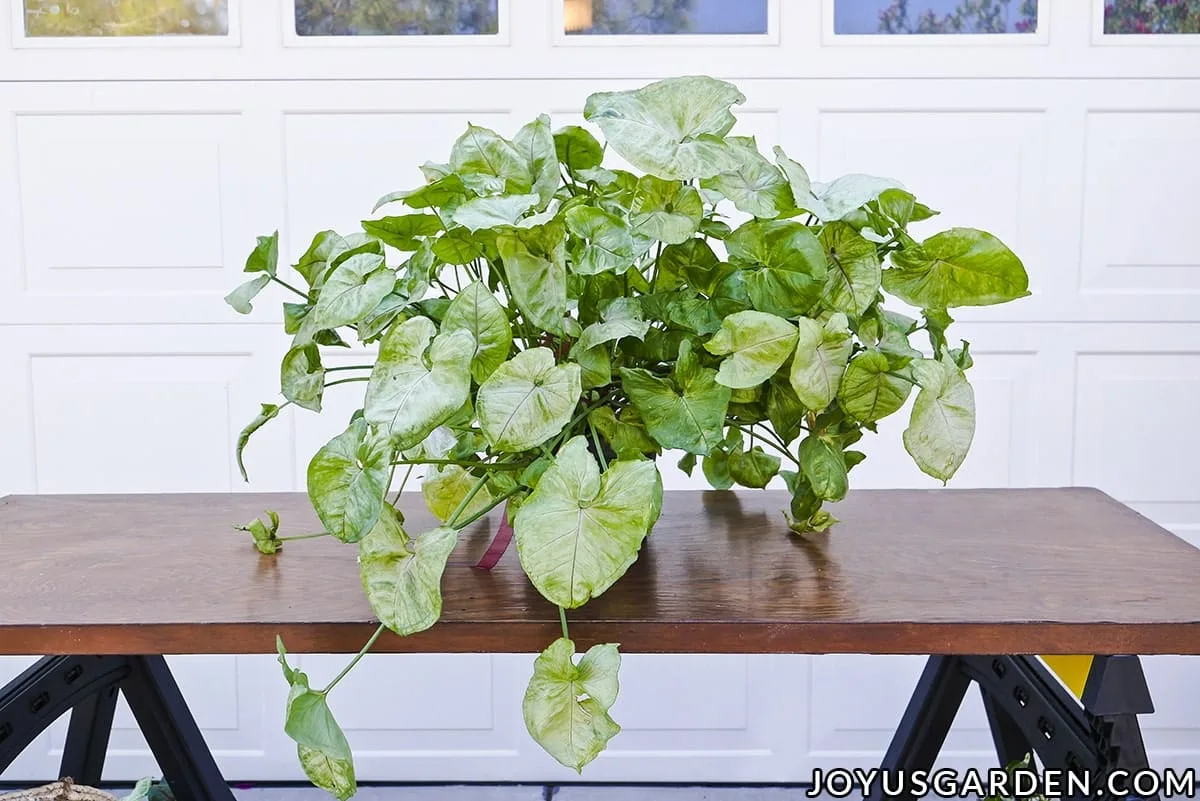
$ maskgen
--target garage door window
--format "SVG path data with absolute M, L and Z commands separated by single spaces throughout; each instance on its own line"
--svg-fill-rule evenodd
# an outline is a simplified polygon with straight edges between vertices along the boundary
M 496 35 L 499 31 L 499 0 L 394 0 L 387 2 L 372 0 L 294 0 L 295 33 L 300 36 L 455 36 Z
M 841 35 L 964 35 L 1028 34 L 1036 32 L 1038 27 L 1038 0 L 834 0 L 834 33 Z
M 29 38 L 196 37 L 215 37 L 229 35 L 229 0 L 22 0 L 24 35 Z

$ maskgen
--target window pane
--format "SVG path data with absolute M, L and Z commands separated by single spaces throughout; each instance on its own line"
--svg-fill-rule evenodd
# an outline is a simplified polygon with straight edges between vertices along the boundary
M 1104 30 L 1105 34 L 1200 34 L 1200 0 L 1109 0 L 1105 3 Z
M 835 0 L 834 30 L 836 34 L 862 35 L 879 34 L 985 34 L 1030 33 L 1037 31 L 1038 0 Z
M 386 36 L 409 35 L 474 35 L 498 33 L 498 0 L 342 0 L 295 0 L 296 33 L 301 36 Z
M 119 37 L 181 35 L 226 35 L 228 31 L 228 0 L 24 0 L 26 35 L 32 37 Z
M 568 34 L 631 35 L 699 34 L 764 34 L 768 32 L 768 0 L 564 0 L 564 26 Z

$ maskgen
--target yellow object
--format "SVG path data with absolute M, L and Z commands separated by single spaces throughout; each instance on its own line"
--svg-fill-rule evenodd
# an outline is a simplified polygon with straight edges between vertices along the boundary
M 564 16 L 564 29 L 568 32 L 577 32 L 589 29 L 593 26 L 593 13 L 592 0 L 564 0 L 563 12 Z
M 1048 666 L 1077 698 L 1081 700 L 1093 659 L 1092 655 L 1050 655 L 1041 657 L 1042 661 Z

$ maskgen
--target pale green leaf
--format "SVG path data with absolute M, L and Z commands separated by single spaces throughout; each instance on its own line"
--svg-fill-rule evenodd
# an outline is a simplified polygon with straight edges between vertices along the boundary
M 681 181 L 708 177 L 736 168 L 737 162 L 722 139 L 737 121 L 729 109 L 746 101 L 744 95 L 732 84 L 703 76 L 686 76 L 659 81 L 635 90 L 595 93 L 585 102 L 584 117 L 601 129 L 610 147 L 636 169 L 663 179 Z
M 432 243 L 431 254 L 445 264 L 458 266 L 468 264 L 484 255 L 485 251 L 482 243 L 466 228 L 460 226 L 452 228 Z
M 670 244 L 682 243 L 696 234 L 699 229 L 704 211 L 702 198 L 694 188 L 681 183 L 664 180 L 647 174 L 639 180 L 631 208 L 631 223 L 635 234 L 642 239 Z
M 837 396 L 841 381 L 853 348 L 853 343 L 846 316 L 837 312 L 823 326 L 815 320 L 803 318 L 798 321 L 798 338 L 789 377 L 790 383 L 800 402 L 809 409 L 819 412 L 824 410 Z
M 360 543 L 360 573 L 365 592 L 372 609 L 382 624 L 399 636 L 408 636 L 430 628 L 440 618 L 442 607 L 441 582 L 447 561 L 457 542 L 457 531 L 448 527 L 439 527 L 410 539 L 403 531 L 389 506 L 377 525 Z
M 696 355 L 686 340 L 681 345 L 673 381 L 657 376 L 642 368 L 621 368 L 621 385 L 650 433 L 659 444 L 668 449 L 681 449 L 689 453 L 708 454 L 721 440 L 731 389 L 717 382 L 717 371 L 700 366 Z
M 386 244 L 402 251 L 412 251 L 418 248 L 423 238 L 437 234 L 443 228 L 438 216 L 427 214 L 410 214 L 406 215 L 385 217 L 377 220 L 365 220 L 360 223 L 364 231 L 378 238 Z
M 447 522 L 463 500 L 475 486 L 479 480 L 460 465 L 435 465 L 430 467 L 421 484 L 422 493 L 429 510 L 443 523 Z M 470 517 L 488 507 L 494 498 L 486 485 L 477 492 L 462 513 L 464 518 Z
M 271 282 L 271 276 L 265 274 L 256 277 L 239 285 L 224 298 L 225 302 L 240 314 L 249 314 L 253 311 L 252 300 Z
M 616 461 L 602 475 L 584 437 L 576 436 L 563 445 L 528 499 L 522 504 L 512 524 L 522 566 L 533 584 L 546 599 L 565 608 L 577 608 L 605 591 L 622 576 L 634 561 L 661 505 L 662 481 L 652 460 Z
M 462 176 L 474 174 L 499 178 L 503 181 L 504 191 L 511 194 L 523 194 L 531 191 L 533 179 L 528 162 L 514 145 L 490 129 L 471 124 L 453 145 L 450 158 L 450 167 L 456 175 Z
M 553 134 L 557 158 L 563 164 L 572 172 L 577 173 L 581 171 L 593 170 L 601 165 L 603 158 L 602 146 L 590 132 L 579 126 L 572 125 L 561 128 Z
M 618 456 L 626 454 L 656 455 L 661 452 L 660 444 L 650 436 L 645 426 L 638 417 L 636 408 L 624 410 L 622 417 L 618 418 L 611 407 L 603 406 L 593 410 L 588 416 L 588 420 L 608 443 Z
M 414 317 L 390 328 L 381 342 L 378 356 L 368 383 L 364 403 L 364 415 L 367 422 L 379 428 L 397 450 L 407 449 L 419 443 L 462 408 L 469 396 L 471 356 L 475 351 L 475 339 L 469 331 L 459 329 L 436 335 L 435 323 L 425 317 Z
M 749 310 L 730 315 L 723 320 L 721 328 L 704 346 L 713 355 L 727 357 L 721 362 L 716 379 L 719 384 L 735 389 L 747 389 L 755 387 L 766 381 L 784 364 L 795 349 L 798 334 L 796 326 L 783 318 L 759 311 Z
M 297 748 L 299 762 L 306 776 L 317 787 L 324 790 L 340 801 L 347 801 L 357 793 L 355 770 L 352 759 L 332 756 L 328 753 L 299 744 Z
M 922 360 L 913 363 L 913 372 L 921 388 L 914 402 L 908 427 L 903 434 L 903 441 L 906 449 L 923 472 L 944 482 L 948 481 L 957 471 L 966 457 L 974 436 L 976 415 L 974 393 L 962 370 L 947 356 L 942 361 Z
M 503 306 L 482 282 L 475 281 L 463 289 L 449 305 L 442 322 L 442 334 L 464 329 L 474 337 L 474 353 L 471 359 L 471 373 L 477 383 L 482 383 L 507 357 L 512 347 L 512 330 Z
M 506 226 L 513 226 L 529 211 L 539 203 L 539 196 L 535 194 L 520 194 L 475 198 L 464 203 L 456 208 L 451 219 L 453 223 L 472 231 L 491 229 Z
M 270 276 L 275 276 L 278 262 L 278 250 L 279 236 L 278 231 L 274 231 L 270 236 L 257 236 L 255 249 L 249 254 L 244 266 L 244 273 L 262 272 Z
M 561 333 L 567 305 L 567 283 L 565 239 L 561 230 L 554 226 L 548 226 L 552 232 L 535 237 L 532 233 L 504 232 L 497 237 L 497 246 L 516 304 L 529 323 L 549 333 Z
M 343 542 L 356 542 L 368 533 L 379 519 L 389 472 L 390 451 L 383 438 L 370 429 L 360 416 L 342 433 L 333 438 L 313 456 L 307 470 L 307 490 L 316 512 L 326 531 Z
M 325 376 L 325 371 L 322 365 L 318 346 L 314 342 L 291 348 L 281 362 L 281 393 L 288 400 L 303 408 L 319 412 L 321 408 Z
M 315 327 L 319 329 L 330 329 L 359 322 L 370 313 L 391 290 L 397 277 L 394 272 L 386 267 L 383 256 L 372 253 L 360 253 L 346 259 L 337 266 L 322 285 L 313 313 Z
M 310 750 L 319 752 L 331 759 L 352 764 L 353 758 L 349 743 L 328 705 L 325 693 L 311 689 L 307 675 L 301 671 L 290 668 L 287 664 L 285 654 L 279 641 L 281 665 L 290 684 L 290 689 L 286 704 L 284 731 L 298 745 Z
M 550 127 L 550 117 L 542 113 L 533 121 L 524 126 L 518 131 L 513 140 L 513 145 L 526 160 L 532 183 L 531 191 L 539 197 L 538 208 L 543 210 L 551 202 L 559 186 L 561 179 L 555 139 Z
M 530 736 L 558 762 L 579 772 L 606 748 L 606 744 L 621 730 L 608 713 L 618 694 L 620 656 L 615 644 L 598 644 L 589 649 L 576 665 L 574 642 L 560 637 L 535 659 L 534 670 L 523 699 L 523 717 Z
M 758 218 L 773 219 L 792 208 L 793 200 L 788 181 L 778 168 L 769 161 L 759 152 L 756 140 L 752 137 L 728 137 L 726 140 L 739 163 L 735 169 L 704 180 L 701 185 L 718 192 L 730 201 L 739 210 Z
M 976 229 L 954 228 L 930 237 L 916 247 L 896 251 L 891 254 L 892 268 L 884 271 L 883 288 L 905 302 L 920 308 L 947 308 L 963 306 L 984 306 L 1002 303 L 1028 296 L 1028 277 L 1021 262 L 1012 251 L 993 235 Z
M 577 239 L 572 248 L 571 269 L 581 275 L 589 275 L 609 271 L 623 273 L 634 264 L 634 243 L 629 230 L 621 219 L 601 209 L 590 206 L 578 205 L 570 208 L 564 216 L 568 229 Z
M 802 472 L 817 497 L 824 500 L 837 501 L 844 498 L 848 490 L 847 466 L 841 449 L 828 437 L 810 435 L 799 444 L 799 455 Z
M 877 350 L 869 350 L 860 353 L 850 360 L 842 379 L 838 394 L 838 400 L 841 407 L 849 416 L 861 422 L 872 422 L 888 416 L 901 408 L 912 388 L 912 383 L 905 377 L 893 372 L 887 355 Z
M 591 324 L 585 328 L 573 348 L 573 352 L 589 350 L 601 345 L 628 337 L 632 337 L 640 340 L 644 338 L 650 326 L 650 322 L 643 319 L 641 307 L 636 300 L 627 298 L 617 298 L 603 313 L 604 321 Z
M 580 365 L 569 363 L 556 366 L 553 352 L 544 346 L 523 351 L 498 367 L 480 387 L 477 396 L 477 412 L 481 430 L 494 449 L 509 452 L 518 452 L 536 447 L 562 431 L 571 418 L 582 393 Z
M 831 308 L 856 318 L 861 317 L 874 302 L 881 285 L 881 266 L 875 246 L 864 238 L 849 225 L 843 222 L 832 222 L 822 229 L 819 239 L 827 255 L 828 272 L 824 290 L 824 298 Z
M 731 263 L 751 269 L 746 278 L 746 291 L 757 310 L 781 316 L 792 317 L 805 314 L 819 301 L 827 275 L 826 257 L 818 238 L 807 228 L 794 220 L 752 221 L 739 227 L 725 240 Z
M 882 192 L 893 188 L 904 189 L 903 185 L 893 179 L 860 174 L 849 174 L 840 177 L 828 184 L 812 184 L 812 192 L 820 201 L 821 208 L 808 208 L 797 198 L 797 204 L 815 215 L 823 222 L 841 220 L 854 211 L 879 197 Z

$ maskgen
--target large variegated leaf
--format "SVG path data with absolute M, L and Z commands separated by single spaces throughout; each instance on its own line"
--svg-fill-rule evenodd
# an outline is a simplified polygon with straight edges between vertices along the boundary
M 440 618 L 442 606 L 441 582 L 448 558 L 457 541 L 457 531 L 448 527 L 439 527 L 413 538 L 407 537 L 390 506 L 385 508 L 379 522 L 359 544 L 359 557 L 361 578 L 368 601 L 381 623 L 400 636 L 407 636 L 428 629 Z
M 478 479 L 461 466 L 453 464 L 432 466 L 422 480 L 421 489 L 428 508 L 441 522 L 449 522 L 452 515 L 475 486 Z M 487 508 L 492 501 L 492 496 L 486 484 L 481 490 L 477 491 L 462 513 L 463 517 L 468 517 Z
M 765 382 L 784 364 L 795 349 L 797 338 L 797 327 L 781 317 L 759 311 L 749 310 L 728 316 L 722 322 L 721 328 L 704 346 L 712 354 L 726 357 L 721 363 L 716 379 L 720 384 L 733 389 L 751 389 Z
M 610 717 L 609 711 L 618 696 L 620 656 L 616 644 L 601 644 L 591 647 L 576 665 L 574 642 L 560 637 L 535 659 L 534 670 L 523 700 L 523 714 L 529 735 L 561 764 L 579 772 L 604 750 L 609 740 L 620 732 L 620 726 Z
M 565 233 L 560 226 L 551 225 L 534 232 L 505 231 L 499 235 L 496 243 L 513 295 L 513 300 L 529 323 L 544 331 L 561 334 L 567 306 L 567 283 Z
M 658 178 L 681 181 L 708 177 L 737 168 L 738 161 L 722 139 L 737 121 L 729 109 L 746 101 L 744 95 L 732 84 L 702 76 L 689 76 L 659 81 L 635 90 L 591 94 L 585 104 L 584 117 L 601 129 L 610 147 L 634 167 Z
M 531 191 L 539 197 L 538 208 L 544 210 L 554 197 L 561 181 L 560 168 L 556 150 L 556 142 L 550 127 L 550 117 L 542 113 L 533 121 L 524 126 L 518 131 L 513 140 L 513 145 L 526 161 L 532 181 Z
M 727 141 L 734 156 L 738 161 L 738 166 L 733 170 L 719 174 L 702 182 L 703 187 L 717 191 L 731 202 L 739 210 L 758 218 L 772 219 L 793 208 L 793 199 L 789 184 L 783 173 L 760 153 L 754 137 L 728 137 Z
M 483 283 L 476 281 L 464 288 L 449 305 L 442 321 L 442 330 L 444 334 L 459 330 L 468 331 L 474 337 L 474 351 L 470 362 L 471 373 L 477 383 L 482 383 L 507 357 L 512 347 L 512 330 L 503 306 Z
M 648 432 L 663 448 L 678 449 L 695 454 L 709 454 L 721 441 L 731 390 L 717 381 L 717 371 L 702 367 L 686 339 L 682 344 L 673 379 L 659 377 L 642 368 L 621 368 L 621 385 L 644 422 Z
M 909 304 L 920 308 L 941 309 L 963 306 L 982 306 L 1003 303 L 1029 295 L 1027 274 L 1021 262 L 1009 248 L 991 234 L 974 229 L 954 228 L 931 237 L 917 246 L 891 253 L 892 268 L 885 271 L 883 277 L 883 289 Z
M 368 422 L 379 427 L 392 441 L 397 450 L 407 449 L 416 445 L 463 407 L 469 397 L 471 360 L 475 350 L 475 340 L 471 333 L 462 329 L 437 334 L 435 324 L 427 317 L 413 317 L 395 326 L 384 336 L 366 391 L 364 415 Z
M 856 318 L 860 318 L 875 301 L 881 285 L 881 265 L 874 244 L 865 239 L 848 224 L 843 222 L 832 222 L 822 228 L 819 239 L 827 257 L 828 272 L 824 288 L 824 298 L 831 308 Z
M 850 417 L 865 423 L 876 421 L 893 413 L 903 406 L 912 388 L 911 381 L 893 371 L 888 356 L 877 350 L 869 350 L 860 353 L 850 360 L 838 391 L 838 400 L 841 407 Z
M 973 439 L 975 427 L 975 406 L 974 393 L 963 372 L 947 355 L 942 361 L 922 359 L 914 362 L 912 368 L 915 377 L 921 388 L 914 402 L 908 427 L 903 434 L 903 441 L 906 449 L 923 472 L 944 482 L 948 481 L 958 470 L 965 458 Z
M 299 759 L 307 777 L 317 786 L 325 790 L 341 801 L 346 801 L 357 791 L 352 750 L 342 730 L 329 708 L 325 692 L 311 689 L 307 674 L 289 667 L 282 644 L 278 640 L 279 661 L 290 687 L 286 708 L 284 732 L 297 743 Z
M 853 343 L 846 316 L 839 313 L 832 316 L 824 326 L 814 320 L 803 318 L 798 321 L 798 339 L 789 376 L 791 385 L 801 403 L 811 411 L 822 412 L 836 397 L 853 347 Z
M 616 461 L 602 475 L 584 437 L 578 436 L 568 441 L 558 452 L 553 463 L 541 477 L 534 491 L 522 504 L 513 522 L 520 562 L 534 586 L 551 602 L 565 608 L 576 608 L 608 589 L 632 565 L 661 507 L 662 482 L 653 460 Z
M 384 437 L 369 427 L 363 418 L 357 417 L 345 431 L 332 439 L 317 452 L 309 463 L 307 474 L 308 495 L 326 531 L 343 542 L 356 542 L 368 533 L 379 519 L 388 477 L 391 453 Z
M 580 366 L 572 363 L 556 365 L 553 352 L 541 346 L 521 352 L 498 367 L 480 387 L 477 396 L 477 412 L 482 432 L 497 451 L 517 452 L 536 447 L 562 431 L 571 418 L 582 392 Z
M 395 273 L 386 267 L 383 256 L 375 253 L 359 253 L 348 258 L 337 266 L 322 285 L 313 313 L 314 325 L 320 329 L 331 329 L 355 323 L 363 319 L 391 291 L 396 279 Z

